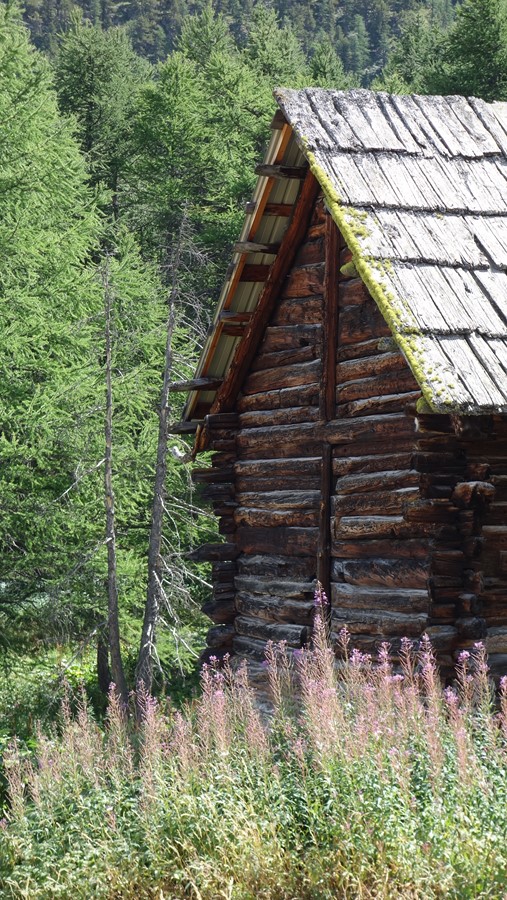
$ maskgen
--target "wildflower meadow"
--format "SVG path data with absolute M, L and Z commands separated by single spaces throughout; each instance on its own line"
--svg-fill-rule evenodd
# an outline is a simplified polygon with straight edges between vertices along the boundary
M 327 642 L 325 616 L 317 612 L 313 648 L 292 653 L 282 645 L 270 645 L 266 663 L 272 701 L 272 715 L 260 711 L 245 668 L 205 666 L 199 699 L 179 711 L 145 696 L 137 700 L 141 719 L 127 716 L 112 692 L 105 727 L 100 727 L 89 712 L 84 697 L 65 699 L 55 731 L 38 735 L 35 758 L 28 758 L 12 743 L 5 758 L 10 800 L 0 824 L 0 897 L 36 900 L 64 898 L 163 898 L 299 900 L 333 898 L 505 898 L 507 890 L 507 678 L 495 700 L 483 646 L 460 655 L 454 687 L 442 688 L 429 641 L 415 647 L 406 641 L 395 667 L 384 645 L 375 661 L 350 648 L 348 634 L 342 633 L 342 661 L 338 663 Z

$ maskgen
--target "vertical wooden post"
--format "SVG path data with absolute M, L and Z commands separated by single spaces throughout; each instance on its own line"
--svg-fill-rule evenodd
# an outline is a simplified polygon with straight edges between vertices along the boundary
M 330 214 L 327 212 L 325 238 L 325 265 L 323 314 L 322 376 L 319 403 L 320 418 L 322 422 L 332 421 L 336 416 L 336 364 L 338 321 L 338 286 L 340 242 L 340 234 Z M 321 477 L 321 493 L 319 513 L 319 533 L 317 559 L 317 577 L 330 600 L 331 529 L 332 458 L 332 446 L 325 441 L 322 450 Z

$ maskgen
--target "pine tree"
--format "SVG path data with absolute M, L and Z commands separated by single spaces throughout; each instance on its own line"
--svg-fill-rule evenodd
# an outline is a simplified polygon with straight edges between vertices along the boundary
M 456 93 L 479 96 L 487 101 L 507 99 L 507 39 L 506 10 L 504 0 L 464 0 L 463 4 L 458 8 L 455 21 L 443 43 L 442 62 L 430 68 L 423 80 L 426 89 L 439 93 Z
M 76 25 L 62 40 L 55 66 L 56 83 L 61 111 L 67 114 L 71 113 L 77 118 L 77 134 L 88 161 L 91 185 L 103 185 L 110 193 L 105 208 L 110 206 L 117 218 L 119 209 L 119 194 L 129 153 L 129 143 L 132 118 L 139 89 L 149 77 L 150 65 L 136 55 L 124 29 L 118 27 L 103 31 L 100 26 Z
M 336 52 L 332 43 L 328 37 L 324 36 L 315 46 L 313 55 L 310 61 L 310 66 L 311 82 L 317 86 L 339 89 L 345 89 L 352 86 L 352 79 L 346 75 L 341 60 Z
M 272 86 L 294 86 L 303 85 L 306 79 L 306 61 L 301 45 L 292 27 L 288 24 L 281 25 L 274 9 L 260 3 L 254 10 L 246 48 L 247 55 L 256 69 L 269 80 Z

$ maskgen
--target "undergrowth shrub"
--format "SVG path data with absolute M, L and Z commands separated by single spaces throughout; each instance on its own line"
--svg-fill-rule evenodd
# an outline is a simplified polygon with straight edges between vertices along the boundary
M 63 701 L 58 729 L 38 736 L 36 759 L 28 759 L 12 744 L 6 756 L 10 809 L 0 826 L 0 896 L 36 900 L 63 898 L 245 898 L 280 898 L 501 898 L 507 892 L 507 678 L 502 682 L 499 706 L 495 706 L 483 647 L 460 655 L 454 688 L 442 689 L 429 641 L 415 648 L 405 641 L 396 671 L 385 645 L 375 661 L 351 648 L 344 632 L 340 667 L 327 643 L 324 616 L 316 616 L 313 649 L 291 652 L 282 645 L 269 646 L 266 663 L 273 702 L 272 716 L 262 718 L 244 668 L 204 668 L 200 698 L 181 712 L 142 696 L 142 720 L 134 725 L 111 694 L 106 728 L 100 729 L 89 712 L 84 695 L 76 713 Z

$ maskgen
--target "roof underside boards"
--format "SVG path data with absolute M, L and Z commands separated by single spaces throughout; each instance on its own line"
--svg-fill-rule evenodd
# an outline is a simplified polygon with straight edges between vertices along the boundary
M 275 253 L 248 252 L 245 248 L 234 253 L 196 372 L 196 377 L 225 378 L 242 337 L 241 332 L 248 322 L 248 314 L 255 310 L 263 288 L 262 271 L 249 268 L 270 266 L 275 258 Z M 238 244 L 253 241 L 257 244 L 280 244 L 287 227 L 302 182 L 300 178 L 274 178 L 260 176 L 252 200 L 247 206 L 247 214 Z M 265 157 L 265 165 L 282 164 L 288 167 L 300 167 L 307 164 L 290 126 L 275 129 Z M 216 390 L 206 390 L 200 389 L 190 393 L 182 416 L 183 420 L 202 419 L 212 407 L 216 396 Z M 241 322 L 231 317 L 233 313 L 240 314 Z
M 394 96 L 361 90 L 343 92 L 319 89 L 276 91 L 276 97 L 326 195 L 328 206 L 352 251 L 356 267 L 389 324 L 431 407 L 436 411 L 475 414 L 507 410 L 507 104 L 455 97 Z

